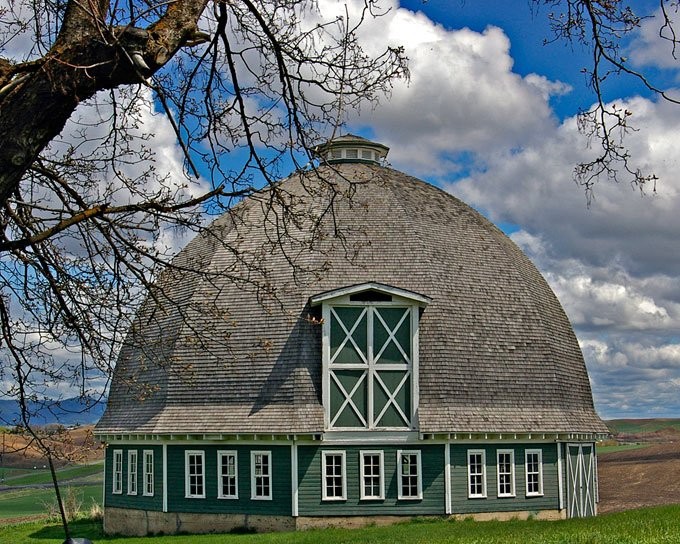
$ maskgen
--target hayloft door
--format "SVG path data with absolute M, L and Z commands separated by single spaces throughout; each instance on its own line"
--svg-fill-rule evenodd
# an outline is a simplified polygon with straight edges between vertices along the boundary
M 597 494 L 596 461 L 593 444 L 567 444 L 567 494 L 568 518 L 595 516 L 595 508 Z

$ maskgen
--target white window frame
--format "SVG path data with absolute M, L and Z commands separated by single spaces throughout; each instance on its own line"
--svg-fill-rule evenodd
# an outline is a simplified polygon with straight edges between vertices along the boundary
M 154 454 L 153 450 L 143 450 L 143 496 L 154 496 Z
M 313 296 L 310 300 L 312 307 L 322 305 L 322 398 L 324 409 L 324 428 L 328 431 L 368 431 L 376 429 L 400 432 L 417 429 L 417 412 L 419 404 L 419 329 L 420 313 L 432 301 L 429 297 L 384 284 L 370 282 L 362 284 L 345 287 Z M 411 334 L 410 345 L 410 361 L 406 364 L 375 363 L 374 354 L 372 322 L 375 311 L 388 307 L 401 307 L 409 309 Z M 359 363 L 338 363 L 334 360 L 338 352 L 331 353 L 331 333 L 332 311 L 342 307 L 356 307 L 364 309 L 367 313 L 368 340 L 367 353 L 362 355 Z M 380 377 L 380 370 L 406 370 L 405 380 L 388 393 L 385 384 Z M 359 370 L 364 371 L 351 390 L 347 390 L 338 382 L 335 372 L 341 370 Z M 382 419 L 386 411 L 392 408 L 396 409 L 403 417 L 405 424 L 397 426 L 388 426 Z M 365 387 L 368 409 L 366 415 L 353 403 L 352 398 L 358 387 Z M 380 413 L 374 414 L 374 387 L 381 388 L 389 398 Z M 411 403 L 403 411 L 396 400 L 402 387 L 406 387 L 406 381 L 410 382 Z M 331 386 L 337 386 L 344 398 L 342 407 L 331 414 Z M 340 425 L 338 419 L 344 409 L 349 409 L 357 416 L 358 424 L 345 427 Z M 353 297 L 371 291 L 390 296 L 392 300 L 364 300 Z M 353 327 L 346 331 L 351 334 Z
M 251 451 L 251 500 L 273 500 L 273 463 L 271 451 L 258 450 L 256 451 Z M 268 462 L 267 464 L 268 468 L 268 474 L 256 475 L 256 458 L 258 455 L 267 456 Z M 269 495 L 257 495 L 257 479 L 258 477 L 267 479 Z
M 360 500 L 384 500 L 385 496 L 384 491 L 384 452 L 381 450 L 362 450 L 360 453 Z M 365 458 L 370 455 L 379 455 L 379 464 L 378 468 L 379 472 L 379 484 L 378 482 L 379 490 L 379 495 L 367 495 L 365 492 L 365 480 L 367 476 L 365 470 L 367 466 L 365 462 Z
M 137 495 L 138 487 L 138 452 L 135 448 L 128 450 L 127 483 L 127 495 Z
M 483 449 L 469 449 L 467 452 L 467 488 L 468 498 L 472 499 L 483 498 L 487 498 L 487 489 L 486 466 L 486 451 Z M 472 476 L 481 476 L 482 482 L 482 493 L 472 493 L 471 490 Z M 471 472 L 471 456 L 481 455 L 481 474 Z
M 525 488 L 527 497 L 538 496 L 544 496 L 543 487 L 543 474 L 542 449 L 527 449 L 525 452 Z M 538 483 L 539 491 L 529 491 L 529 474 L 538 474 Z M 538 455 L 538 472 L 529 472 L 529 455 Z
M 113 451 L 112 458 L 112 494 L 122 494 L 123 488 L 123 450 L 118 449 Z
M 238 499 L 238 452 L 235 450 L 217 450 L 217 475 L 218 479 L 217 484 L 218 489 L 217 494 L 217 499 Z M 223 478 L 224 476 L 222 466 L 223 466 L 222 461 L 223 457 L 233 457 L 234 461 L 234 486 L 235 494 L 227 494 L 223 493 L 224 489 L 223 484 Z
M 397 450 L 397 458 L 398 500 L 422 500 L 422 475 L 421 450 Z M 403 477 L 402 470 L 402 455 L 416 455 L 416 481 L 417 495 L 406 495 L 402 492 L 404 491 L 402 477 Z
M 500 498 L 516 497 L 515 461 L 514 449 L 499 449 L 497 452 L 497 495 Z M 510 455 L 510 470 L 509 474 L 510 478 L 510 493 L 503 492 L 501 488 L 501 455 Z M 502 474 L 508 474 L 507 472 Z
M 185 498 L 205 498 L 206 496 L 205 463 L 205 452 L 202 450 L 185 450 Z M 190 471 L 190 457 L 197 456 L 201 459 L 201 472 L 195 476 L 200 476 L 201 484 L 201 493 L 195 494 L 191 494 L 191 489 L 190 480 L 191 476 Z
M 322 452 L 322 476 L 321 480 L 322 490 L 322 501 L 345 501 L 347 498 L 346 475 L 346 452 L 342 450 L 330 450 Z M 327 475 L 327 458 L 332 456 L 339 456 L 341 459 L 340 468 L 341 474 L 341 496 L 328 496 Z

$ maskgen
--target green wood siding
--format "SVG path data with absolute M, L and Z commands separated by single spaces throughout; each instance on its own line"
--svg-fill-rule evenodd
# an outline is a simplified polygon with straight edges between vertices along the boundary
M 559 509 L 559 498 L 557 456 L 557 446 L 553 444 L 507 444 L 489 445 L 469 444 L 463 445 L 451 444 L 451 477 L 453 513 L 532 511 Z M 486 472 L 487 494 L 486 498 L 468 498 L 467 452 L 471 449 L 486 451 Z M 497 453 L 498 449 L 507 450 L 514 449 L 515 473 L 515 497 L 497 497 Z M 527 497 L 525 481 L 525 453 L 527 449 L 542 451 L 543 474 L 543 495 Z
M 424 445 L 391 447 L 383 447 L 377 446 L 344 446 L 330 447 L 302 446 L 298 448 L 299 498 L 299 516 L 366 515 L 415 515 L 422 514 L 445 515 L 445 486 L 444 469 L 445 451 L 443 445 Z M 342 501 L 322 501 L 321 451 L 346 451 L 346 477 L 347 499 Z M 421 450 L 422 484 L 422 499 L 412 500 L 398 500 L 397 453 L 400 450 Z M 384 451 L 384 476 L 385 500 L 360 500 L 360 450 Z
M 232 513 L 282 515 L 292 515 L 290 446 L 273 446 L 265 443 L 251 446 L 229 444 L 217 445 L 202 445 L 198 443 L 184 446 L 168 446 L 167 451 L 168 479 L 168 511 L 207 513 Z M 251 451 L 272 451 L 272 500 L 251 500 Z M 238 469 L 238 499 L 218 499 L 217 451 L 233 450 L 237 451 Z M 185 454 L 185 450 L 204 451 L 205 498 L 185 498 Z
M 105 498 L 105 506 L 139 509 L 155 511 L 162 511 L 163 482 L 162 475 L 162 446 L 113 446 L 109 445 L 106 449 Z M 150 450 L 154 452 L 154 496 L 144 496 L 144 469 L 143 465 L 144 459 L 143 451 Z M 113 450 L 119 450 L 123 451 L 122 494 L 112 494 L 113 476 Z M 131 449 L 137 451 L 137 495 L 127 495 L 128 481 L 128 453 Z

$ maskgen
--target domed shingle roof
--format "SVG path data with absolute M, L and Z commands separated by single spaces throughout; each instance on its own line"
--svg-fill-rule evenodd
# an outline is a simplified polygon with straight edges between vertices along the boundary
M 140 311 L 119 358 L 106 411 L 97 428 L 97 433 L 322 433 L 325 428 L 321 398 L 322 367 L 320 313 L 309 304 L 313 295 L 371 281 L 416 293 L 431 299 L 420 318 L 418 427 L 421 433 L 490 432 L 608 432 L 595 412 L 585 363 L 568 319 L 548 284 L 520 249 L 494 225 L 460 200 L 422 181 L 375 163 L 341 163 L 293 175 L 274 187 L 254 195 L 217 220 L 181 252 Z M 282 199 L 293 205 L 296 220 L 282 221 Z M 330 206 L 334 205 L 313 230 L 314 219 Z

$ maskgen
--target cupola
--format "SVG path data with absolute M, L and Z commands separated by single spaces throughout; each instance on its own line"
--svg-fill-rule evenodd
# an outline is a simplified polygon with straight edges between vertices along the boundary
M 331 164 L 356 162 L 363 163 L 382 164 L 389 151 L 388 147 L 382 144 L 374 142 L 362 137 L 356 135 L 348 134 L 333 139 L 316 147 L 315 151 L 319 157 L 327 163 Z

